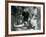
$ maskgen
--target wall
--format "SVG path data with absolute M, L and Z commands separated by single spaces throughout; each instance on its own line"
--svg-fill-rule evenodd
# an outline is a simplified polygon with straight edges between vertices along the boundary
M 5 0 L 0 0 L 0 37 L 5 37 Z M 44 35 L 28 35 L 28 36 L 14 36 L 14 37 L 46 37 L 46 32 L 45 33 Z M 46 0 L 25 0 L 25 1 L 33 1 L 33 2 L 45 2 L 45 6 L 46 6 Z M 24 1 L 24 0 L 16 0 L 16 1 Z M 46 19 L 46 15 L 45 15 L 45 19 Z M 46 7 L 45 8 L 46 9 Z M 46 25 L 46 23 L 45 24 Z M 45 27 L 46 28 L 46 26 Z M 46 11 L 45 11 L 46 12 Z M 46 14 L 46 13 L 45 13 Z M 46 21 L 46 20 L 45 21 Z M 46 30 L 45 31 L 46 31 Z

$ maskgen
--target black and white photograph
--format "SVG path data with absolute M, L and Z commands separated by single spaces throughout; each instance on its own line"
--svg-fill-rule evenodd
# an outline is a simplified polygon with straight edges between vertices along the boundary
M 31 33 L 36 33 L 43 32 L 43 5 L 41 4 L 28 4 L 24 3 L 26 4 L 22 3 L 8 3 L 8 14 L 9 12 L 8 17 L 9 17 L 8 20 L 9 18 L 8 25 L 9 23 L 8 28 L 9 34 L 18 34 Z
M 40 30 L 41 29 L 40 26 L 40 16 L 41 18 L 40 13 L 40 7 L 30 6 L 11 6 L 11 31 L 21 31 L 34 29 L 32 30 Z

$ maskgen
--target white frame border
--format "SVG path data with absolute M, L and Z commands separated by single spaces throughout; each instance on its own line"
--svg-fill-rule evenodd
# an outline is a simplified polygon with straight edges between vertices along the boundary
M 43 32 L 43 5 L 39 4 L 29 4 L 17 3 L 8 3 L 8 34 L 20 34 L 31 33 L 39 33 Z M 37 30 L 36 32 L 36 30 L 30 31 L 12 31 L 11 33 L 11 5 L 16 6 L 38 6 L 39 7 L 40 5 L 41 9 L 41 30 Z

